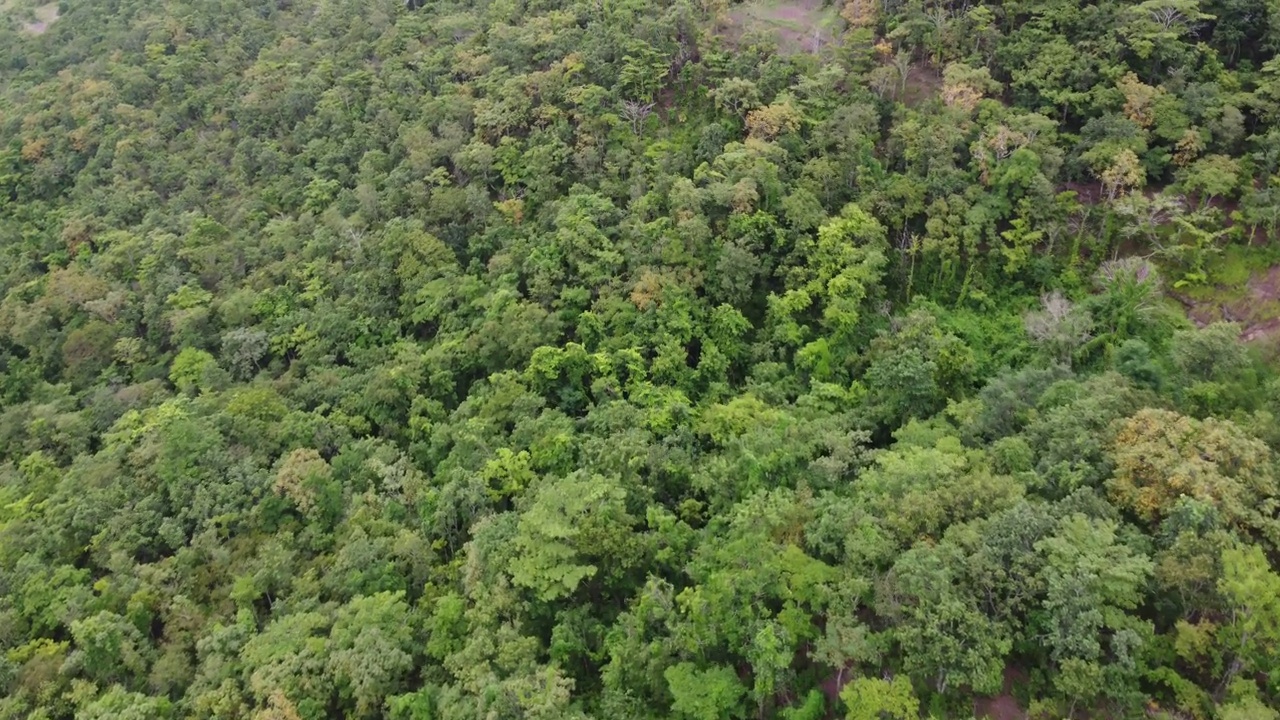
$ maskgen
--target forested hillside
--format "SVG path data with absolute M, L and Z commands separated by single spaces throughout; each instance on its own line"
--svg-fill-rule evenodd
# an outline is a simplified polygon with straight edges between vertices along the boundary
M 0 2 L 0 719 L 784 720 L 957 718 L 1275 720 L 1280 716 L 1280 384 L 1275 357 L 1280 315 L 1280 8 L 1276 0 L 933 1 L 685 0 L 72 0 L 45 7 Z

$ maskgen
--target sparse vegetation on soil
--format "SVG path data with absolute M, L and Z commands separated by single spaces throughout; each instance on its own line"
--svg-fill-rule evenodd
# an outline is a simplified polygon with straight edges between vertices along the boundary
M 780 49 L 788 53 L 800 52 L 817 53 L 840 40 L 840 31 L 844 24 L 834 6 L 817 0 L 750 0 L 734 6 L 729 15 L 731 21 L 724 31 L 731 37 L 741 38 L 754 33 L 761 33 L 775 37 Z

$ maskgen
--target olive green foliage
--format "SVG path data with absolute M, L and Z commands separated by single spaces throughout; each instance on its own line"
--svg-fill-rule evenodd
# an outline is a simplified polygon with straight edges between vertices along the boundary
M 1263 296 L 1276 278 L 1221 269 L 1280 231 L 1280 11 L 1261 0 L 838 3 L 813 39 L 755 33 L 728 2 L 284 0 L 263 3 L 69 0 L 41 36 L 0 12 L 0 719 L 430 720 L 967 718 L 993 695 L 1044 717 L 1274 718 L 1280 703 L 1280 379 L 1234 317 L 1197 329 L 1166 296 L 1211 297 L 1219 277 Z

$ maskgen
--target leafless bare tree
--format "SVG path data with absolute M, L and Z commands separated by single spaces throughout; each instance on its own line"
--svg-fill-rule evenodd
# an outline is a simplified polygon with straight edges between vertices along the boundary
M 1035 341 L 1045 347 L 1047 351 L 1059 361 L 1070 364 L 1074 351 L 1086 342 L 1091 336 L 1092 319 L 1084 309 L 1076 307 L 1057 290 L 1041 296 L 1042 307 L 1040 311 L 1028 313 L 1024 318 L 1025 327 L 1029 336 Z
M 629 100 L 623 100 L 621 104 L 621 113 L 622 117 L 630 122 L 635 135 L 639 136 L 641 126 L 653 111 L 654 103 L 644 103 L 639 101 Z
M 1167 6 L 1150 10 L 1150 16 L 1154 22 L 1161 26 L 1163 30 L 1168 31 L 1172 30 L 1175 26 L 1181 24 L 1185 19 L 1182 13 L 1178 10 L 1172 7 Z

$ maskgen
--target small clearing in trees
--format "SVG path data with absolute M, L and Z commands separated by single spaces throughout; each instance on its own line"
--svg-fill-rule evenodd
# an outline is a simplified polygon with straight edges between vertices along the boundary
M 57 2 L 48 3 L 32 9 L 19 7 L 17 3 L 7 0 L 0 0 L 0 10 L 3 14 L 15 16 L 24 32 L 33 35 L 40 35 L 46 32 L 49 28 L 59 17 L 59 6 Z
M 1186 308 L 1189 318 L 1199 326 L 1224 321 L 1239 323 L 1241 329 L 1241 339 L 1250 342 L 1273 343 L 1280 342 L 1280 266 L 1271 246 L 1231 245 L 1209 265 L 1209 284 L 1169 291 L 1169 295 Z
M 43 34 L 59 17 L 59 6 L 57 2 L 39 6 L 35 11 L 36 21 L 24 24 L 24 30 L 29 33 L 36 35 Z
M 1008 665 L 1004 672 L 1004 680 L 1002 690 L 998 696 L 974 698 L 974 717 L 983 720 L 1025 720 L 1028 716 L 1027 712 L 1023 710 L 1019 702 L 1014 696 L 1014 689 L 1027 683 L 1028 679 L 1025 671 Z
M 908 74 L 905 85 L 905 91 L 902 95 L 901 101 L 909 107 L 916 107 L 928 100 L 938 97 L 943 85 L 941 70 L 926 64 L 917 63 L 912 65 Z
M 823 6 L 821 0 L 752 0 L 736 6 L 729 12 L 729 24 L 722 32 L 735 42 L 755 32 L 770 33 L 776 35 L 779 48 L 783 53 L 818 52 L 835 41 L 843 24 L 835 6 Z

